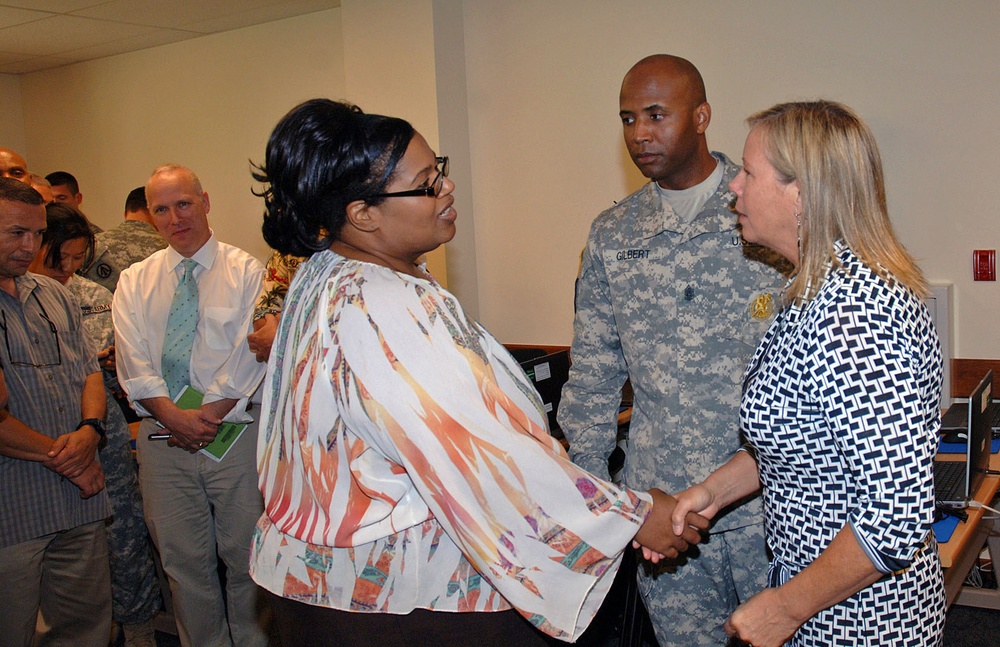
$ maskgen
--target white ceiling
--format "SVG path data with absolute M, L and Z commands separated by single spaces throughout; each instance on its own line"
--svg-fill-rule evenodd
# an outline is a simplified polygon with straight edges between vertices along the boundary
M 0 0 L 0 74 L 20 74 L 143 49 L 341 6 L 338 0 Z

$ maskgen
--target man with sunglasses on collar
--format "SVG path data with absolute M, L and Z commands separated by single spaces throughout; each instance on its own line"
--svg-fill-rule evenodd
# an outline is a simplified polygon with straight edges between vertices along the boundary
M 84 339 L 80 307 L 58 282 L 26 271 L 38 251 L 47 222 L 43 197 L 26 183 L 0 177 L 0 364 L 7 397 L 0 414 L 0 633 L 6 644 L 31 644 L 40 611 L 48 640 L 83 646 L 106 647 L 111 628 L 111 589 L 105 521 L 109 514 L 102 471 L 96 456 L 106 410 L 106 396 L 95 350 Z

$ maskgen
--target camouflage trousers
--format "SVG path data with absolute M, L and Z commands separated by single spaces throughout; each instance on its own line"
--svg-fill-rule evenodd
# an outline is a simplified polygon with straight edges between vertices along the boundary
M 153 558 L 152 548 L 143 516 L 142 498 L 139 491 L 136 463 L 130 447 L 131 435 L 119 405 L 109 393 L 107 400 L 107 444 L 100 452 L 100 461 L 105 474 L 105 484 L 112 511 L 107 527 L 111 574 L 113 619 L 120 624 L 135 624 L 151 619 L 161 607 L 162 601 Z
M 762 523 L 710 535 L 706 542 L 697 546 L 685 560 L 673 567 L 662 568 L 652 572 L 643 569 L 651 565 L 641 564 L 639 570 L 639 588 L 653 625 L 660 647 L 726 646 L 730 644 L 722 625 L 739 604 L 767 586 L 768 558 Z

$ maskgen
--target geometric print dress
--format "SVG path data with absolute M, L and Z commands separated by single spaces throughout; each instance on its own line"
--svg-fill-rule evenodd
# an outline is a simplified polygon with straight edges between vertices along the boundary
M 803 625 L 788 644 L 808 646 L 847 645 L 941 645 L 945 613 L 945 596 L 938 548 L 931 528 L 934 512 L 932 467 L 940 423 L 941 357 L 938 336 L 924 303 L 906 288 L 878 277 L 841 242 L 835 247 L 840 265 L 829 270 L 821 288 L 808 303 L 787 305 L 766 333 L 746 371 L 740 423 L 757 462 L 763 490 L 766 536 L 773 556 L 768 585 L 780 586 L 818 557 L 845 525 L 849 525 L 860 545 L 884 577 L 846 600 L 817 614 Z

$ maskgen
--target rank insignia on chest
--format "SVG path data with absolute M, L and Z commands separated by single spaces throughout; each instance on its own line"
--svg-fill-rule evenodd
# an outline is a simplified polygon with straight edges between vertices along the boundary
M 750 314 L 753 319 L 760 321 L 768 319 L 774 314 L 774 302 L 771 293 L 763 293 L 755 297 L 752 301 L 749 308 Z

